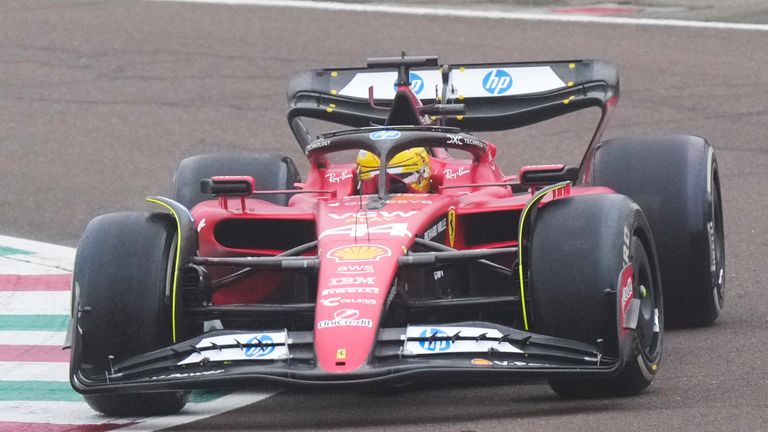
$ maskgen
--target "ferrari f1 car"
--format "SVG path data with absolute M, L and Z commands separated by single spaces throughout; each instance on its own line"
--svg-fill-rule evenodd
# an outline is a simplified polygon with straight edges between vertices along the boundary
M 70 380 L 94 409 L 112 415 L 161 414 L 182 409 L 190 389 L 257 386 L 262 383 L 327 386 L 383 386 L 438 379 L 505 380 L 546 379 L 557 394 L 566 397 L 633 395 L 648 387 L 657 372 L 662 352 L 664 322 L 685 326 L 711 324 L 720 313 L 725 287 L 723 223 L 718 165 L 712 148 L 702 137 L 684 136 L 600 140 L 606 122 L 620 95 L 616 67 L 605 61 L 439 65 L 436 57 L 404 57 L 369 59 L 367 68 L 314 70 L 296 75 L 289 83 L 289 125 L 312 167 L 303 183 L 290 158 L 272 153 L 199 155 L 182 161 L 175 176 L 173 198 L 151 197 L 159 212 L 110 213 L 90 221 L 79 244 L 74 274 Z M 504 175 L 494 161 L 498 147 L 472 133 L 509 130 L 590 107 L 600 108 L 602 116 L 580 165 L 523 166 L 516 175 Z M 315 136 L 308 130 L 321 120 L 349 128 Z

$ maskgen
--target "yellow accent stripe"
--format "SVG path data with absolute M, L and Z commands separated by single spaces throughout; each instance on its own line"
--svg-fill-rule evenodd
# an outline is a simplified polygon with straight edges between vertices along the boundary
M 541 190 L 538 196 L 535 195 L 526 205 L 523 210 L 519 224 L 518 243 L 518 261 L 520 288 L 521 300 L 524 324 L 524 328 L 527 332 L 529 329 L 526 306 L 525 296 L 523 262 L 523 241 L 522 237 L 525 219 L 529 209 L 538 204 L 544 196 L 553 191 L 564 188 L 570 184 L 570 182 L 563 182 Z
M 171 319 L 172 323 L 172 341 L 176 343 L 176 307 L 177 277 L 179 270 L 181 243 L 181 228 L 179 218 L 177 214 L 173 209 L 173 208 L 158 200 L 151 198 L 146 198 L 146 201 L 161 205 L 171 212 L 176 222 L 177 228 L 177 241 L 172 290 L 172 315 Z

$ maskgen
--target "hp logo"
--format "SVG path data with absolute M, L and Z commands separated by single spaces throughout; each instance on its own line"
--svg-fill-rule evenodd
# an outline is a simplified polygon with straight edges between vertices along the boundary
M 428 341 L 420 341 L 419 344 L 425 350 L 433 352 L 443 352 L 449 350 L 453 343 L 447 338 L 449 337 L 447 333 L 439 329 L 434 328 L 430 328 L 422 331 L 420 335 L 421 338 L 438 337 L 447 339 Z
M 249 358 L 253 357 L 258 358 L 266 356 L 272 353 L 275 349 L 275 345 L 271 345 L 267 346 L 263 346 L 249 347 L 245 350 L 244 355 Z M 260 339 L 257 335 L 246 342 L 246 344 L 260 343 L 265 344 L 271 344 L 275 341 L 268 335 L 262 335 Z
M 368 137 L 372 140 L 387 140 L 396 139 L 401 136 L 401 132 L 396 130 L 381 130 L 379 131 L 371 132 Z
M 513 80 L 509 73 L 501 69 L 496 69 L 487 73 L 484 77 L 482 83 L 484 90 L 490 94 L 495 95 L 505 94 L 512 86 Z
M 415 95 L 419 95 L 424 89 L 424 81 L 417 73 L 409 72 L 409 80 L 411 83 L 410 87 Z M 397 87 L 397 82 L 395 82 L 394 86 L 396 91 Z

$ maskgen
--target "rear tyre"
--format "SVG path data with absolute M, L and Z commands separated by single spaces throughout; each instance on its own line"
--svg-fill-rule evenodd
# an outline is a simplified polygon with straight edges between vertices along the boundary
M 663 311 L 659 273 L 651 231 L 641 210 L 625 196 L 611 195 L 577 196 L 556 201 L 541 208 L 534 221 L 530 243 L 530 317 L 533 332 L 595 344 L 599 338 L 603 340 L 603 355 L 619 359 L 623 366 L 617 375 L 606 378 L 551 380 L 549 385 L 561 397 L 601 397 L 634 395 L 646 388 L 654 379 L 661 355 L 663 336 Z M 623 323 L 618 322 L 622 302 L 619 281 L 622 271 L 629 262 L 633 265 L 632 298 L 640 301 L 640 313 L 635 331 L 623 330 Z
M 610 140 L 599 145 L 591 165 L 590 184 L 609 187 L 638 203 L 645 213 L 652 228 L 658 252 L 661 274 L 665 289 L 664 296 L 667 324 L 678 327 L 705 326 L 713 324 L 719 315 L 725 299 L 725 249 L 719 169 L 712 147 L 703 138 L 688 136 L 670 136 L 654 138 L 622 138 Z
M 190 157 L 182 160 L 178 166 L 173 185 L 173 199 L 190 209 L 200 202 L 212 198 L 209 194 L 202 193 L 200 189 L 200 180 L 216 176 L 250 176 L 254 178 L 257 190 L 278 190 L 293 189 L 296 182 L 300 182 L 300 176 L 294 162 L 289 157 L 275 153 L 257 152 L 259 153 L 227 154 L 207 154 Z M 290 195 L 285 194 L 261 196 L 260 199 L 280 205 L 287 205 Z
M 74 335 L 73 346 L 73 368 L 79 368 L 85 376 L 102 378 L 110 366 L 109 356 L 113 356 L 112 362 L 118 362 L 132 356 L 161 348 L 172 344 L 170 308 L 166 293 L 169 276 L 169 259 L 174 233 L 171 220 L 164 215 L 135 212 L 103 215 L 92 220 L 86 228 L 78 246 L 73 278 L 78 296 L 72 303 L 82 308 L 91 308 L 89 313 L 75 314 L 76 323 L 82 330 L 82 336 Z M 114 394 L 85 394 L 84 399 L 95 410 L 111 416 L 144 416 L 176 413 L 184 407 L 188 399 L 188 392 L 165 391 L 148 393 Z M 80 353 L 79 364 L 74 364 L 76 351 Z

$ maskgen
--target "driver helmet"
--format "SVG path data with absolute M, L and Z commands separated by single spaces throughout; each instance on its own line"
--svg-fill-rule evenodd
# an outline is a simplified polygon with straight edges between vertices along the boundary
M 398 153 L 389 161 L 386 171 L 390 177 L 399 179 L 407 188 L 406 192 L 421 193 L 429 192 L 431 180 L 430 158 L 426 149 L 422 147 L 417 147 L 408 149 Z M 374 154 L 365 150 L 361 150 L 358 155 L 357 160 L 357 173 L 359 181 L 363 182 L 375 180 L 380 171 L 380 159 Z

